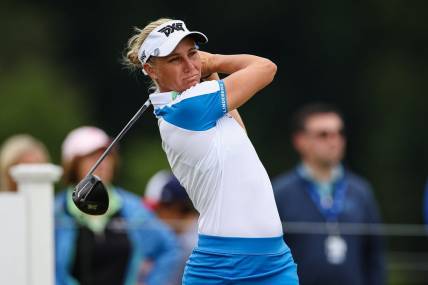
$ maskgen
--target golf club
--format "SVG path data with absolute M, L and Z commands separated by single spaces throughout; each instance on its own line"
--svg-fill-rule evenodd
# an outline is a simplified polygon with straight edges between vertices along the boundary
M 73 192 L 72 197 L 73 201 L 79 210 L 87 214 L 94 215 L 102 215 L 107 211 L 109 204 L 108 192 L 105 186 L 99 177 L 93 174 L 96 169 L 109 153 L 113 147 L 125 134 L 133 125 L 150 105 L 151 103 L 149 98 L 141 107 L 121 131 L 111 143 L 92 167 L 86 176 L 78 183 Z

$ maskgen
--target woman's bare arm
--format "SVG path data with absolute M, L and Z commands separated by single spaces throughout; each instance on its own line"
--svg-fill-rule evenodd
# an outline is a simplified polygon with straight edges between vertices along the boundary
M 229 113 L 237 122 L 246 132 L 246 129 L 241 117 L 237 109 L 233 109 L 235 110 L 229 111 Z M 217 72 L 215 72 L 203 78 L 204 81 L 215 80 L 220 80 L 220 78 Z
M 225 85 L 227 97 L 227 103 L 229 111 L 231 111 L 241 106 L 259 91 L 268 85 L 273 79 L 277 69 L 276 65 L 268 59 L 252 55 L 228 55 L 212 54 L 200 51 L 200 55 L 203 62 L 202 73 L 207 75 L 215 72 L 229 74 L 228 76 L 223 79 Z

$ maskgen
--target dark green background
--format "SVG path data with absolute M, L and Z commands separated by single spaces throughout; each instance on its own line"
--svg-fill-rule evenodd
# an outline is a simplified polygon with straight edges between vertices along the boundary
M 338 0 L 324 1 L 147 1 L 20 1 L 3 0 L 0 5 L 0 141 L 17 132 L 29 132 L 47 143 L 55 163 L 60 163 L 60 144 L 69 130 L 82 124 L 98 125 L 114 137 L 146 99 L 148 82 L 140 73 L 131 74 L 120 63 L 122 52 L 134 26 L 142 27 L 150 21 L 165 16 L 185 20 L 190 28 L 199 30 L 207 34 L 210 42 L 201 49 L 217 53 L 251 53 L 271 58 L 278 66 L 278 73 L 273 83 L 240 109 L 252 140 L 271 177 L 293 166 L 298 160 L 289 142 L 289 120 L 292 112 L 306 102 L 323 101 L 337 104 L 346 115 L 348 139 L 347 165 L 371 181 L 386 223 L 421 223 L 423 187 L 428 175 L 428 130 L 427 126 L 428 80 L 428 23 L 426 16 L 428 1 L 381 0 L 361 1 Z M 156 122 L 150 110 L 127 135 L 121 146 L 122 157 L 118 183 L 139 194 L 143 192 L 147 180 L 157 169 L 168 166 L 160 146 Z

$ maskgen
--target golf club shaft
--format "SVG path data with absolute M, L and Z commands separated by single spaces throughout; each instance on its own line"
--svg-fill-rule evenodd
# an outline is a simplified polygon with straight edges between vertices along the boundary
M 90 170 L 87 175 L 88 176 L 92 175 L 96 169 L 99 165 L 110 152 L 113 147 L 125 134 L 133 125 L 139 118 L 150 105 L 150 99 L 148 99 L 141 107 L 126 125 L 107 148 Z

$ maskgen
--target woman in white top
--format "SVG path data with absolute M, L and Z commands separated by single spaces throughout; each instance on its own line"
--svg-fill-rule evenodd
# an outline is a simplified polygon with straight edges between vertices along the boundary
M 198 244 L 189 259 L 184 273 L 183 284 L 298 284 L 296 268 L 289 249 L 282 239 L 282 228 L 275 203 L 270 180 L 249 139 L 236 109 L 272 81 L 276 72 L 276 65 L 267 59 L 251 55 L 220 55 L 199 51 L 197 44 L 208 42 L 203 33 L 188 30 L 184 22 L 170 19 L 160 19 L 149 24 L 129 39 L 127 53 L 127 61 L 130 66 L 141 70 L 151 78 L 157 91 L 149 96 L 158 120 L 162 144 L 173 172 L 188 193 L 195 207 L 200 214 L 198 230 L 199 234 Z M 210 80 L 218 78 L 217 73 L 227 74 L 223 80 Z

